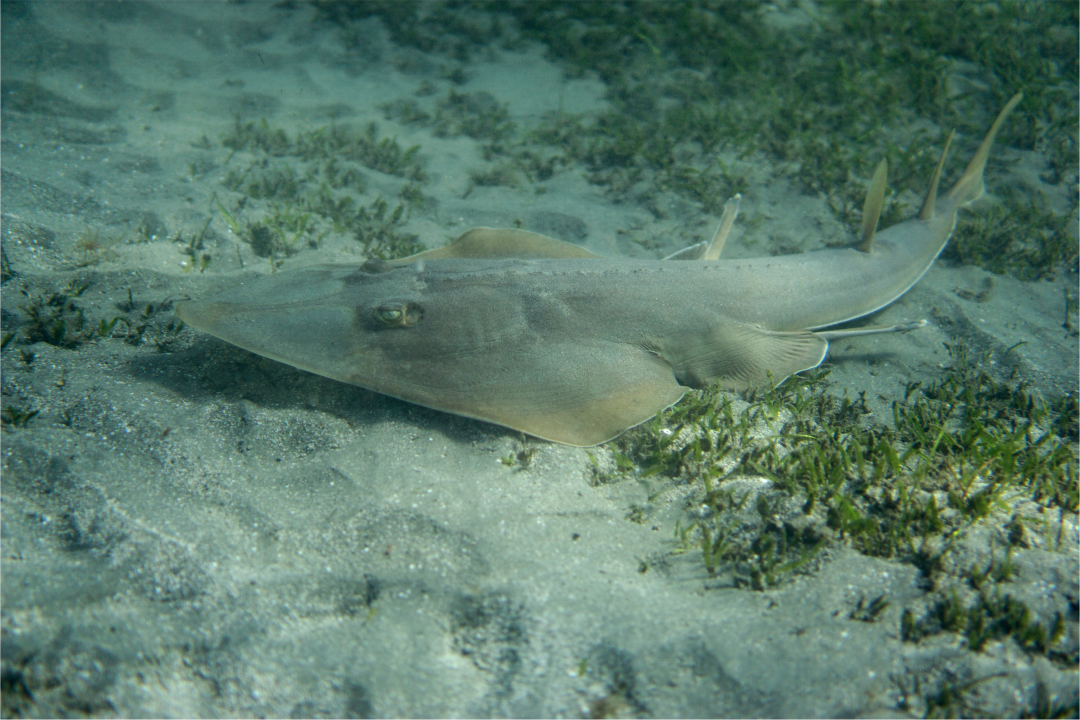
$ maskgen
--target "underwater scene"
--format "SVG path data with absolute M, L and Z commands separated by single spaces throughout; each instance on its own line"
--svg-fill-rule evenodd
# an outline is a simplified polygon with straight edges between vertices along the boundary
M 0 237 L 2 241 L 0 711 L 3 717 L 1077 717 L 1080 712 L 1080 432 L 1078 428 L 1078 131 L 1080 11 L 1075 1 L 557 0 L 4 1 L 0 5 Z

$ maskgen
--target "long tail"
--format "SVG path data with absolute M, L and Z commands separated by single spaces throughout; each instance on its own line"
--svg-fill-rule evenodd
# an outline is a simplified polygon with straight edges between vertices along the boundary
M 978 150 L 967 167 L 963 175 L 946 197 L 950 200 L 955 201 L 957 206 L 967 204 L 982 196 L 984 192 L 984 171 L 994 139 L 1006 118 L 1023 98 L 1022 92 L 1013 96 L 999 114 Z
M 977 199 L 984 193 L 984 171 L 993 142 L 1005 119 L 1023 98 L 1023 93 L 1016 93 L 1001 111 L 960 179 L 947 195 L 952 211 Z M 867 253 L 871 252 L 874 236 L 884 198 L 887 164 L 884 160 L 878 166 L 868 192 L 863 212 L 864 218 L 862 239 L 856 249 Z M 938 186 L 945 160 L 955 132 L 949 134 L 932 178 L 918 217 L 922 220 L 929 220 L 934 217 Z

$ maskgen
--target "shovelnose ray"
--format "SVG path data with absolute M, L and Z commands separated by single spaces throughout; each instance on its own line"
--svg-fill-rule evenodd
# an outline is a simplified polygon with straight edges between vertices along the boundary
M 208 299 L 177 304 L 177 315 L 189 325 L 249 351 L 305 370 L 439 410 L 488 421 L 552 441 L 579 446 L 604 443 L 677 402 L 688 389 L 714 383 L 735 390 L 777 381 L 822 363 L 831 338 L 909 330 L 926 322 L 833 331 L 821 329 L 870 314 L 899 298 L 923 276 L 951 237 L 959 209 L 984 194 L 984 170 L 995 134 L 1022 97 L 1018 93 L 1002 110 L 961 178 L 943 198 L 936 197 L 946 146 L 918 216 L 875 233 L 885 189 L 884 161 L 873 179 L 864 211 L 863 239 L 857 247 L 758 259 L 720 260 L 719 255 L 737 211 L 739 196 L 730 200 L 714 242 L 697 244 L 663 260 L 607 259 L 570 244 L 521 230 L 473 229 L 448 246 L 395 261 L 369 259 L 363 265 L 317 265 L 250 280 Z

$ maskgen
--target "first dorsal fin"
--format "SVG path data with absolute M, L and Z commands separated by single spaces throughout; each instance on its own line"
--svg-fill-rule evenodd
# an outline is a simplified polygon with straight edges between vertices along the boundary
M 701 260 L 709 248 L 709 243 L 703 241 L 692 245 L 688 246 L 662 258 L 664 261 L 677 260 Z
M 719 258 L 738 213 L 741 203 L 741 194 L 736 194 L 726 202 L 720 224 L 713 239 L 701 260 L 715 260 Z
M 419 261 L 446 259 L 546 259 L 569 258 L 594 259 L 602 257 L 579 246 L 554 239 L 537 233 L 516 229 L 475 228 L 460 236 L 457 240 L 446 246 L 429 250 L 404 258 L 388 261 L 393 266 L 407 265 Z
M 682 249 L 663 258 L 665 260 L 715 260 L 719 258 L 738 213 L 741 202 L 741 194 L 736 194 L 725 203 L 724 211 L 718 227 L 711 242 L 700 242 Z
M 884 200 L 886 186 L 888 165 L 887 160 L 883 158 L 877 167 L 871 181 L 863 209 L 863 222 L 861 243 L 856 247 L 860 252 L 868 253 L 872 250 L 873 240 L 879 220 Z

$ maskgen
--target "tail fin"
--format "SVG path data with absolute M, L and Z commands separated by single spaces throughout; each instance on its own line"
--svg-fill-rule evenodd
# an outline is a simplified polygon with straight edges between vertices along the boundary
M 948 199 L 956 201 L 958 205 L 965 205 L 982 196 L 984 189 L 984 181 L 983 174 L 992 144 L 1005 119 L 1023 98 L 1023 93 L 1016 93 L 1002 110 L 993 124 L 975 155 L 970 162 L 963 175 L 947 195 Z

